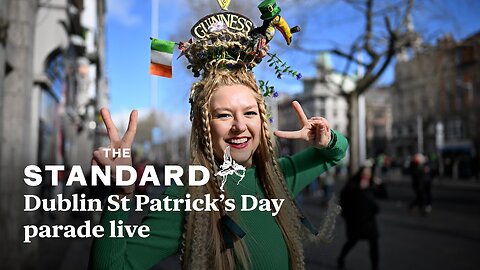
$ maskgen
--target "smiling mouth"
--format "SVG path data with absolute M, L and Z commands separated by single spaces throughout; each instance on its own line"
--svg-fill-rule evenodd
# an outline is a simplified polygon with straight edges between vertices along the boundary
M 245 137 L 241 137 L 239 138 L 235 138 L 227 139 L 226 142 L 228 144 L 233 148 L 239 149 L 244 148 L 247 146 L 250 139 L 251 138 Z

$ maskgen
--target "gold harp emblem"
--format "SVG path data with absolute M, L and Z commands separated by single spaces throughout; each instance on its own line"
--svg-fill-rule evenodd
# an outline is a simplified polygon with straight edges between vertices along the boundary
M 231 0 L 217 0 L 218 3 L 221 9 L 226 10 L 228 10 L 228 6 L 230 5 Z

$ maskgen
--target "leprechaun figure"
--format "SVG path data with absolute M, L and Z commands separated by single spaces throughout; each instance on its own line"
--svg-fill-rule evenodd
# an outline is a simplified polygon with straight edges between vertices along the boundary
M 300 31 L 300 27 L 297 26 L 290 28 L 288 24 L 284 18 L 280 16 L 281 8 L 277 5 L 276 0 L 264 0 L 257 6 L 262 14 L 260 18 L 263 20 L 263 25 L 252 30 L 251 35 L 259 34 L 263 35 L 266 39 L 267 43 L 272 39 L 275 33 L 275 28 L 281 32 L 283 36 L 286 41 L 287 45 L 290 45 L 292 38 L 292 34 Z

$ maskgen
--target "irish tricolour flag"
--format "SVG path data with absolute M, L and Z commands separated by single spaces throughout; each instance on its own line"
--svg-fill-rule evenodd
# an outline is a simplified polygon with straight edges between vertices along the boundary
M 173 50 L 175 43 L 171 41 L 161 40 L 152 38 L 151 45 L 151 57 L 150 74 L 171 78 L 172 76 L 172 62 Z

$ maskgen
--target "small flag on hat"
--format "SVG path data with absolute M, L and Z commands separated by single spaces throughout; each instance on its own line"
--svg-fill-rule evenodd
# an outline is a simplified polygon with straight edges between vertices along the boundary
M 151 38 L 151 57 L 150 74 L 170 78 L 172 78 L 172 63 L 173 49 L 175 45 L 175 42 L 163 40 L 160 40 L 155 38 Z

